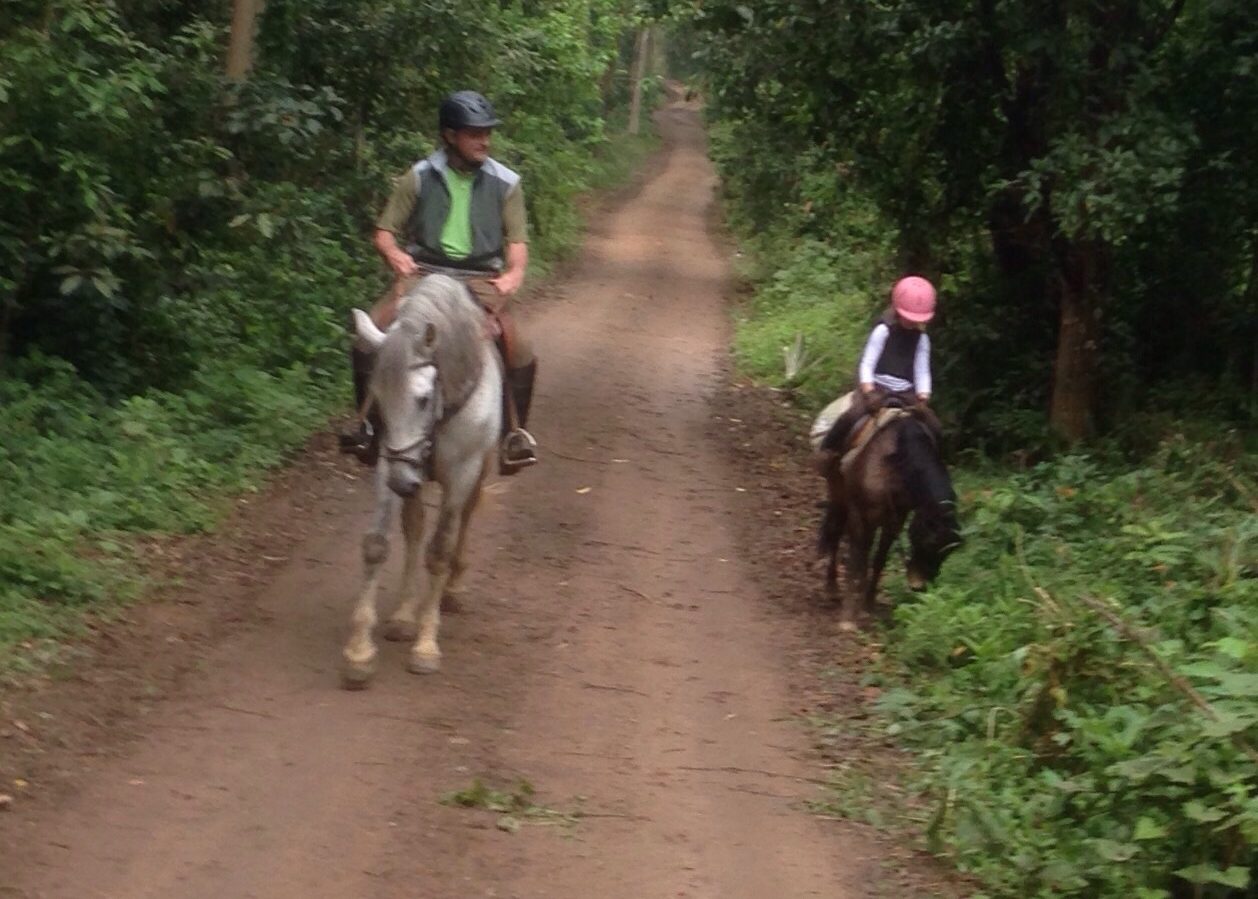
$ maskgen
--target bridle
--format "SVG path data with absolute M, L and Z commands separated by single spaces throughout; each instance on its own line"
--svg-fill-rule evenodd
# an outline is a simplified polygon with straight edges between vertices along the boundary
M 382 456 L 386 461 L 402 463 L 421 470 L 425 465 L 431 452 L 433 443 L 432 434 L 436 428 L 446 417 L 442 408 L 439 372 L 435 363 L 429 362 L 416 367 L 416 370 L 427 368 L 433 369 L 433 397 L 437 407 L 436 413 L 433 417 L 432 428 L 425 434 L 403 447 L 396 448 L 386 443 L 383 448 Z M 416 455 L 415 449 L 420 450 Z

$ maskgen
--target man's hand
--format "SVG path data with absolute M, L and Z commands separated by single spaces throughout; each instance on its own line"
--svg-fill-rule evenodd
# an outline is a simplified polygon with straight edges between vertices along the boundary
M 394 234 L 388 230 L 377 229 L 373 237 L 373 244 L 386 263 L 398 278 L 403 278 L 415 275 L 419 270 L 418 266 L 412 257 L 400 247 Z
M 390 267 L 398 278 L 405 278 L 413 276 L 419 272 L 419 267 L 415 261 L 409 254 L 399 250 L 397 253 L 391 254 L 387 257 L 387 261 Z
M 521 287 L 524 279 L 524 271 L 516 269 L 508 269 L 499 276 L 488 281 L 501 297 L 508 298 L 515 294 Z

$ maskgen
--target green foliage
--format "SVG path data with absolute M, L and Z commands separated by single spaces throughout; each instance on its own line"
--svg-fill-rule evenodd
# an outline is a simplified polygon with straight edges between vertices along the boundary
M 293 365 L 281 370 L 263 370 L 242 359 L 225 358 L 204 364 L 181 394 L 151 391 L 118 404 L 107 403 L 64 362 L 38 357 L 29 359 L 13 377 L 0 380 L 0 432 L 7 436 L 0 455 L 0 605 L 0 648 L 33 637 L 53 637 L 74 626 L 75 610 L 107 599 L 124 599 L 133 593 L 144 560 L 135 558 L 135 534 L 201 531 L 211 526 L 227 506 L 222 494 L 258 486 L 268 469 L 293 452 L 326 417 L 336 385 L 314 380 L 306 366 Z
M 693 7 L 689 39 L 707 84 L 711 118 L 734 131 L 730 153 L 718 158 L 730 190 L 760 230 L 780 228 L 801 237 L 826 236 L 837 210 L 822 206 L 811 220 L 795 211 L 829 181 L 843 182 L 871 199 L 897 233 L 896 274 L 914 269 L 940 281 L 945 314 L 939 350 L 955 359 L 949 383 L 972 400 L 954 411 L 969 435 L 990 442 L 993 427 L 1014 444 L 1031 414 L 1045 415 L 1053 390 L 1078 399 L 1103 431 L 1150 403 L 1148 387 L 1197 377 L 1231 397 L 1228 414 L 1234 421 L 1252 421 L 1258 327 L 1253 209 L 1258 200 L 1253 145 L 1258 99 L 1252 72 L 1258 53 L 1258 21 L 1244 0 L 1197 4 L 1142 0 L 1113 4 L 1012 4 L 897 0 L 883 4 L 721 0 Z M 1099 320 L 1096 337 L 1067 323 Z
M 752 296 L 739 310 L 733 350 L 742 369 L 766 383 L 791 388 L 800 400 L 816 408 L 851 386 L 865 335 L 885 306 L 891 274 L 885 260 L 890 256 L 895 232 L 884 223 L 875 207 L 841 182 L 813 173 L 793 176 L 800 181 L 798 192 L 784 191 L 777 199 L 779 222 L 766 229 L 757 217 L 771 213 L 753 203 L 743 182 L 736 178 L 726 182 L 726 214 L 744 250 L 744 274 L 752 286 Z M 735 169 L 744 161 L 743 127 L 720 124 L 712 129 L 712 156 L 724 172 Z M 786 383 L 783 353 L 798 335 L 804 335 L 807 366 L 795 383 Z
M 565 0 L 559 3 L 362 0 L 268 0 L 260 24 L 256 67 L 245 82 L 227 82 L 221 73 L 230 9 L 220 2 L 167 3 L 144 0 L 23 0 L 7 5 L 0 29 L 0 640 L 0 647 L 70 628 L 79 608 L 126 595 L 135 588 L 137 535 L 204 530 L 219 518 L 227 493 L 252 487 L 348 397 L 345 326 L 351 307 L 368 305 L 387 283 L 368 237 L 394 177 L 432 150 L 437 102 L 449 90 L 474 87 L 490 95 L 506 118 L 493 152 L 525 175 L 536 274 L 577 245 L 577 194 L 618 175 L 649 147 L 649 141 L 613 142 L 604 123 L 616 111 L 605 87 L 621 82 L 627 65 L 621 33 L 634 31 L 636 8 L 616 0 Z
M 955 471 L 967 540 L 931 591 L 915 596 L 889 578 L 897 606 L 878 682 L 884 734 L 915 750 L 915 796 L 903 804 L 933 848 L 982 880 L 987 897 L 1253 897 L 1258 825 L 1258 493 L 1251 433 L 1222 424 L 1238 413 L 1218 384 L 1199 375 L 1152 390 L 1128 360 L 1108 359 L 1104 369 L 1114 397 L 1143 392 L 1111 413 L 1108 438 L 1087 453 L 1055 457 L 1043 414 L 1054 319 L 1051 304 L 1012 303 L 974 210 L 956 202 L 938 165 L 962 166 L 982 160 L 933 158 L 883 118 L 880 147 L 853 154 L 837 131 L 816 130 L 822 96 L 832 105 L 882 102 L 869 85 L 798 82 L 790 62 L 798 46 L 775 55 L 773 28 L 801 35 L 749 5 L 721 25 L 740 33 L 739 55 L 719 57 L 731 70 L 707 73 L 718 93 L 712 153 L 723 174 L 728 217 L 741 241 L 751 296 L 740 310 L 735 346 L 743 370 L 782 387 L 781 349 L 802 331 L 820 360 L 794 388 L 800 402 L 813 410 L 849 383 L 854 357 L 902 261 L 922 247 L 920 228 L 897 213 L 911 201 L 957 231 L 932 236 L 944 305 L 932 331 L 937 396 L 951 434 L 961 430 L 969 447 L 1020 461 L 1016 471 L 981 461 Z M 1152 197 L 1144 224 L 1114 171 L 1090 194 L 1104 208 L 1123 266 L 1145 253 L 1163 270 L 1168 209 L 1184 210 L 1182 193 Z M 897 813 L 854 757 L 835 773 L 834 796 L 816 809 L 886 827 Z M 1127 319 L 1112 324 L 1109 339 L 1169 345 L 1184 334 Z M 874 184 L 869 168 L 891 141 L 904 141 L 877 161 L 904 176 L 904 155 L 917 156 L 903 184 Z M 1235 282 L 1210 307 L 1238 313 Z M 1168 146 L 1142 148 L 1148 170 L 1161 166 L 1152 156 L 1188 151 Z M 1152 308 L 1133 293 L 1116 318 Z M 982 133 L 965 132 L 976 157 L 983 150 Z M 862 7 L 850 13 L 876 20 L 887 10 Z M 733 53 L 717 38 L 704 53 Z M 940 30 L 914 40 L 946 40 Z M 941 116 L 958 114 L 921 100 Z
M 934 801 L 932 817 L 922 822 L 934 847 L 984 879 L 998 896 L 1240 896 L 1248 893 L 1258 829 L 1258 522 L 1253 510 L 1255 468 L 1241 469 L 1216 447 L 1171 440 L 1141 468 L 1125 471 L 1086 456 L 1067 456 L 1012 476 L 994 472 L 965 475 L 959 482 L 968 538 L 938 586 L 915 600 L 901 594 L 887 648 L 895 663 L 882 704 L 891 733 L 918 750 L 923 771 L 918 786 Z
M 554 810 L 535 803 L 535 787 L 528 780 L 520 780 L 508 790 L 498 790 L 476 777 L 467 788 L 446 794 L 440 799 L 443 805 L 460 808 L 485 810 L 501 814 L 496 825 L 499 829 L 513 833 L 518 830 L 521 821 L 537 824 L 555 824 L 565 827 L 574 827 L 581 815 L 579 810 L 567 812 Z

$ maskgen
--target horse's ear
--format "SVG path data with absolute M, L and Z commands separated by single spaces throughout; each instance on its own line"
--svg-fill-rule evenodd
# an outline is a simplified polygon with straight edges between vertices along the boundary
M 359 348 L 371 351 L 378 349 L 384 341 L 385 333 L 378 328 L 368 314 L 358 309 L 353 309 L 353 316 Z

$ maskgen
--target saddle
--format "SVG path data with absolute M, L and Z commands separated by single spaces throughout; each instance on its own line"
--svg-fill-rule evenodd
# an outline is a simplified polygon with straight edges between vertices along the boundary
M 893 400 L 877 410 L 871 415 L 867 415 L 857 422 L 852 431 L 852 435 L 840 461 L 841 472 L 846 476 L 854 462 L 868 443 L 883 429 L 895 421 L 912 416 L 911 410 L 902 403 Z
M 852 463 L 878 432 L 897 420 L 914 414 L 909 405 L 898 397 L 891 396 L 872 414 L 863 416 L 852 426 L 848 441 L 841 456 L 827 451 L 818 453 L 817 462 L 818 472 L 824 476 L 834 463 L 838 460 L 843 474 L 847 473 Z M 820 451 L 822 443 L 838 418 L 848 411 L 853 401 L 853 394 L 849 393 L 841 396 L 826 407 L 816 418 L 810 430 L 810 443 L 815 451 Z

